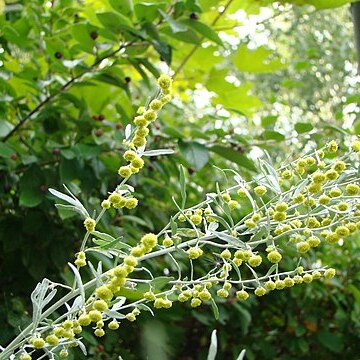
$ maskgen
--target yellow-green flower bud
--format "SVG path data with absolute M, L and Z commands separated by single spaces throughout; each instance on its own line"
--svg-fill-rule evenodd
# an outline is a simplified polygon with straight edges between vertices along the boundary
M 110 330 L 117 330 L 119 328 L 119 324 L 117 320 L 113 319 L 115 320 L 111 320 L 113 321 L 109 322 L 108 327 Z
M 279 279 L 275 281 L 276 288 L 277 290 L 281 290 L 285 288 L 286 286 L 284 281 Z
M 335 180 L 339 177 L 339 173 L 335 170 L 333 169 L 331 169 L 325 172 L 326 179 L 327 178 L 329 180 Z
M 155 299 L 155 295 L 154 293 L 149 291 L 150 292 L 145 292 L 143 296 L 145 300 L 150 301 L 154 301 Z
M 152 110 L 157 111 L 161 110 L 161 109 L 163 105 L 161 101 L 156 99 L 152 100 L 150 104 L 149 105 L 149 106 Z
M 303 275 L 303 280 L 305 283 L 309 283 L 312 282 L 313 278 L 314 277 L 310 274 L 308 273 Z
M 59 343 L 59 339 L 56 335 L 52 334 L 51 334 L 47 336 L 45 340 L 46 340 L 46 342 L 50 345 L 55 346 Z
M 124 154 L 123 156 L 125 160 L 130 161 L 131 161 L 138 157 L 137 153 L 135 151 L 131 150 L 127 150 Z
M 230 210 L 234 210 L 238 208 L 239 207 L 239 203 L 235 200 L 230 200 L 228 203 L 228 205 L 230 209 Z
M 162 74 L 158 79 L 158 83 L 161 88 L 164 89 L 169 89 L 171 87 L 172 83 L 172 78 L 169 76 L 165 74 Z
M 141 127 L 145 127 L 149 124 L 148 120 L 146 120 L 144 116 L 139 116 L 135 117 L 134 121 L 135 125 Z
M 350 233 L 349 229 L 345 226 L 340 226 L 335 229 L 335 233 L 340 237 L 345 237 L 350 235 Z
M 121 166 L 118 171 L 118 173 L 121 177 L 126 178 L 131 176 L 132 172 L 130 166 Z
M 300 193 L 298 194 L 294 197 L 294 203 L 299 204 L 304 202 L 305 198 L 303 194 Z
M 320 183 L 320 184 L 324 182 L 326 179 L 326 178 L 325 174 L 324 174 L 320 172 L 315 172 L 312 176 L 312 181 L 315 183 Z
M 320 279 L 322 275 L 320 271 L 314 271 L 312 275 L 313 277 L 313 279 L 317 280 L 315 279 Z
M 297 242 L 296 248 L 297 246 L 297 251 L 300 253 L 305 253 L 309 251 L 310 250 L 310 246 L 307 242 L 303 241 L 298 243 Z
M 249 298 L 249 294 L 244 290 L 239 290 L 241 291 L 237 291 L 236 294 L 237 299 L 242 300 L 247 300 Z
M 102 299 L 106 301 L 110 301 L 112 299 L 113 295 L 112 291 L 108 289 L 109 288 L 105 285 L 103 285 L 101 286 L 95 290 L 95 292 L 96 296 L 100 299 Z
M 273 219 L 276 221 L 281 222 L 285 220 L 286 220 L 287 216 L 285 212 L 281 212 L 277 211 L 273 214 Z
M 124 264 L 129 266 L 134 267 L 138 264 L 138 260 L 133 256 L 126 256 L 124 259 Z
M 337 152 L 338 148 L 338 145 L 336 141 L 334 140 L 330 141 L 326 146 L 328 151 L 331 152 Z
M 359 194 L 360 192 L 360 187 L 356 184 L 348 184 L 346 187 L 346 191 L 349 195 L 353 196 Z
M 310 166 L 314 165 L 316 162 L 315 158 L 311 156 L 310 157 L 306 157 L 305 160 L 307 165 Z
M 141 238 L 140 242 L 148 249 L 152 249 L 157 245 L 158 241 L 157 235 L 156 235 L 152 233 L 148 233 Z
M 131 162 L 131 165 L 132 167 L 140 169 L 143 168 L 144 164 L 143 158 L 142 160 L 140 157 L 138 157 L 134 158 Z
M 138 200 L 135 198 L 129 198 L 125 199 L 125 207 L 128 209 L 134 209 L 138 204 Z
M 360 152 L 360 141 L 358 140 L 354 140 L 351 145 L 352 150 L 356 152 Z
M 302 284 L 303 282 L 303 278 L 301 276 L 297 275 L 292 279 L 294 279 L 294 283 L 297 284 Z
M 19 360 L 32 360 L 32 359 L 31 355 L 27 353 L 24 353 L 20 355 Z
M 266 294 L 266 289 L 263 287 L 257 287 L 254 292 L 255 295 L 260 297 Z
M 332 268 L 327 269 L 324 273 L 324 277 L 327 279 L 332 278 L 336 275 L 336 270 Z
M 203 250 L 197 247 L 191 247 L 193 248 L 189 248 L 187 251 L 189 259 L 190 259 L 194 260 L 199 258 L 203 253 Z
M 93 307 L 95 310 L 104 311 L 108 309 L 108 305 L 106 301 L 102 300 L 97 300 L 95 301 L 94 302 Z
M 254 189 L 255 194 L 259 196 L 262 196 L 266 194 L 267 190 L 265 186 L 263 186 L 259 185 L 261 186 L 256 186 Z
M 207 290 L 205 289 L 199 292 L 199 297 L 202 301 L 206 301 L 211 299 L 211 293 Z
M 145 146 L 147 142 L 145 137 L 135 136 L 133 140 L 133 142 L 134 146 L 138 147 Z
M 269 252 L 267 256 L 268 260 L 272 263 L 277 263 L 281 261 L 282 257 L 282 255 L 276 250 L 272 250 L 274 251 Z
M 62 349 L 59 354 L 60 358 L 64 358 L 68 357 L 69 354 L 67 350 L 63 349 Z
M 338 202 L 337 209 L 340 211 L 347 211 L 349 208 L 349 204 L 345 202 L 340 202 L 339 204 Z
M 345 162 L 341 161 L 337 161 L 333 166 L 333 169 L 338 172 L 340 173 L 344 171 L 346 169 L 346 165 Z
M 223 289 L 218 289 L 217 291 L 217 295 L 218 297 L 227 298 L 229 296 L 229 292 L 227 290 Z
M 285 286 L 287 287 L 291 287 L 295 285 L 293 284 L 295 284 L 293 279 L 289 277 L 286 277 L 284 280 Z
M 94 335 L 97 337 L 103 337 L 105 335 L 105 331 L 103 329 L 99 328 L 98 328 L 94 331 Z
M 330 197 L 324 194 L 320 196 L 318 200 L 319 202 L 319 204 L 324 205 L 326 205 L 330 203 L 331 199 Z
M 244 189 L 241 188 L 237 190 L 237 193 L 239 197 L 243 198 L 247 197 L 246 193 Z
M 202 302 L 199 298 L 193 298 L 191 301 L 190 305 L 194 308 L 200 306 Z
M 202 216 L 197 214 L 192 215 L 190 217 L 190 221 L 191 221 L 196 225 L 197 225 L 201 224 L 202 220 Z
M 245 226 L 247 226 L 249 228 L 254 228 L 258 225 L 251 219 L 249 219 L 244 222 Z
M 231 252 L 227 249 L 226 249 L 222 251 L 220 255 L 223 259 L 230 259 L 231 257 Z
M 281 203 L 277 203 L 275 206 L 275 211 L 282 212 L 283 212 L 287 211 L 288 207 L 288 204 L 284 202 L 279 202 Z
M 87 326 L 91 323 L 91 319 L 89 315 L 87 314 L 84 314 L 80 315 L 78 319 L 78 323 L 82 326 Z
M 39 349 L 43 348 L 45 345 L 45 340 L 41 338 L 35 338 L 31 339 L 31 344 L 32 344 L 34 348 Z
M 157 116 L 157 113 L 156 112 L 152 110 L 150 110 L 146 111 L 143 115 L 143 116 L 146 120 L 151 122 L 156 120 Z
M 266 282 L 265 281 L 264 287 L 269 291 L 271 291 L 275 289 L 276 287 L 276 285 L 274 281 L 270 280 Z
M 88 218 L 84 220 L 84 225 L 86 230 L 91 233 L 92 232 L 95 230 L 96 223 L 94 219 L 90 218 Z
M 259 266 L 262 262 L 262 257 L 259 255 L 253 255 L 253 257 L 252 255 L 248 261 L 249 265 L 253 267 L 255 267 Z
M 311 236 L 307 239 L 307 243 L 311 246 L 309 247 L 315 247 L 319 246 L 321 242 L 319 238 L 316 236 Z

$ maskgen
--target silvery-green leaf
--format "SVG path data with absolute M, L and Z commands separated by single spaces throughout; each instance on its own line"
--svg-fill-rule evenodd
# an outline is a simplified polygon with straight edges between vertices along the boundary
M 216 330 L 213 330 L 211 337 L 211 345 L 210 343 L 209 351 L 208 355 L 207 360 L 215 360 L 217 352 L 217 341 Z
M 74 265 L 69 262 L 68 264 L 72 271 L 73 271 L 78 287 L 80 294 L 83 300 L 84 303 L 85 301 L 85 292 L 82 281 L 81 276 L 78 270 Z
M 245 357 L 246 351 L 244 348 L 239 355 L 236 360 L 243 360 Z
M 112 306 L 110 310 L 116 311 L 119 310 L 126 301 L 126 297 L 120 296 L 118 297 L 114 300 L 115 302 L 113 306 Z
M 130 137 L 132 133 L 132 128 L 131 124 L 128 124 L 125 128 L 125 139 L 128 140 L 129 140 Z
M 150 157 L 152 156 L 167 155 L 176 153 L 174 152 L 176 151 L 169 149 L 159 149 L 155 150 L 152 150 L 146 151 L 141 155 Z

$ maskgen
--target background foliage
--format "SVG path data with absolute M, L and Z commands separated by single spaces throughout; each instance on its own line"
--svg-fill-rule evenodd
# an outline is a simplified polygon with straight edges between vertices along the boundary
M 346 135 L 360 133 L 358 83 L 350 13 L 345 1 L 292 1 L 298 5 L 268 1 L 164 0 L 160 1 L 37 0 L 0 2 L 0 93 L 0 198 L 1 286 L 0 315 L 1 321 L 0 344 L 6 344 L 29 320 L 29 293 L 44 276 L 53 279 L 69 279 L 69 270 L 66 265 L 78 248 L 82 229 L 80 220 L 63 211 L 56 210 L 48 187 L 60 189 L 64 183 L 91 209 L 117 184 L 116 171 L 121 163 L 123 131 L 136 110 L 151 95 L 153 79 L 170 66 L 175 72 L 176 98 L 161 116 L 151 137 L 150 148 L 175 148 L 176 155 L 154 158 L 140 177 L 135 178 L 141 205 L 129 215 L 105 219 L 100 226 L 134 241 L 142 230 L 155 231 L 167 222 L 174 209 L 170 196 L 178 194 L 178 165 L 183 164 L 188 170 L 189 204 L 199 202 L 214 186 L 215 180 L 225 181 L 212 165 L 235 168 L 248 180 L 255 173 L 258 157 L 269 151 L 273 163 L 277 164 L 316 143 L 321 147 L 328 139 L 335 138 L 342 144 Z M 156 320 L 144 314 L 135 325 L 126 325 L 119 334 L 108 335 L 99 342 L 88 333 L 92 359 L 116 359 L 118 354 L 127 359 L 200 359 L 205 358 L 212 328 L 218 329 L 221 358 L 232 359 L 245 347 L 249 358 L 280 359 L 309 358 L 316 352 L 318 358 L 354 357 L 360 352 L 360 295 L 359 238 L 341 248 L 321 255 L 322 260 L 332 262 L 341 274 L 327 287 L 315 283 L 251 301 L 243 306 L 226 299 L 220 306 L 220 320 L 215 322 L 211 308 L 192 310 L 178 303 L 172 312 L 157 312 Z M 159 261 L 152 264 L 154 269 L 165 274 L 168 264 Z

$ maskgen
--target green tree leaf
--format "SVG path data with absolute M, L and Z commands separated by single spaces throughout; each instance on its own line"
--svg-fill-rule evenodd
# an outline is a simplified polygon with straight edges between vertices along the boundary
M 208 162 L 209 156 L 207 148 L 203 145 L 197 142 L 192 142 L 186 143 L 188 142 L 179 141 L 179 148 L 181 153 L 184 157 L 190 166 L 194 166 L 196 170 L 199 170 Z

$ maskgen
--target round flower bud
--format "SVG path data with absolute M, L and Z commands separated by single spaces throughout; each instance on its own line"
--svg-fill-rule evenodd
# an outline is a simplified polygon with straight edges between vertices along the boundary
M 286 277 L 284 280 L 285 286 L 287 287 L 291 287 L 295 285 L 293 284 L 295 284 L 293 279 L 289 277 Z
M 146 137 L 149 133 L 149 129 L 146 127 L 140 126 L 142 127 L 138 127 L 135 132 L 135 136 L 140 137 Z M 132 158 L 130 161 L 133 160 Z
M 154 248 L 157 244 L 158 243 L 158 239 L 156 235 L 152 233 L 148 233 L 142 237 L 140 241 L 146 248 L 150 249 Z
M 244 255 L 242 250 L 238 250 L 234 253 L 234 257 L 241 260 L 245 259 L 243 257 Z
M 232 286 L 230 282 L 225 282 L 223 285 L 223 289 L 228 290 L 230 290 Z
M 241 291 L 237 291 L 236 294 L 237 299 L 242 300 L 247 300 L 249 296 L 249 294 L 244 290 L 239 290 Z
M 128 166 L 121 166 L 118 171 L 118 173 L 121 177 L 126 178 L 131 176 L 132 172 L 131 173 L 131 168 Z
M 161 101 L 156 99 L 154 99 L 154 101 L 153 99 L 149 105 L 150 108 L 155 111 L 159 111 L 162 107 L 163 105 Z
M 135 198 L 127 198 L 125 201 L 125 207 L 128 209 L 134 209 L 138 204 L 138 200 Z
M 110 301 L 112 299 L 113 295 L 112 291 L 108 289 L 108 287 L 104 285 L 102 286 L 101 286 L 95 290 L 95 295 L 96 293 L 97 297 L 106 301 Z
M 237 190 L 238 197 L 239 195 L 242 199 L 243 198 L 247 197 L 246 193 L 244 189 L 241 188 Z
M 102 313 L 98 310 L 91 310 L 88 315 L 92 322 L 96 322 L 95 323 L 101 320 L 102 320 Z
M 202 301 L 206 301 L 211 299 L 211 293 L 207 290 L 205 289 L 199 292 L 199 297 Z
M 91 218 L 88 218 L 84 220 L 84 224 L 85 228 L 88 232 L 93 232 L 95 229 L 96 224 L 95 220 Z
M 257 226 L 256 222 L 255 222 L 251 219 L 249 219 L 245 221 L 244 224 L 249 228 L 255 228 Z
M 315 194 L 321 191 L 322 191 L 322 185 L 319 183 L 311 183 L 308 187 L 307 185 L 307 189 L 311 194 Z
M 325 174 L 324 174 L 320 172 L 315 172 L 312 176 L 312 181 L 315 183 L 320 183 L 320 184 L 324 182 L 326 179 L 326 178 Z
M 97 337 L 103 337 L 105 335 L 105 331 L 103 329 L 99 328 L 98 328 L 94 331 L 94 335 Z
M 172 97 L 170 94 L 167 94 L 160 99 L 160 100 L 162 103 L 164 105 L 170 101 L 171 101 Z M 163 91 L 165 94 L 165 89 Z
M 333 169 L 331 169 L 325 172 L 326 179 L 327 178 L 329 180 L 335 180 L 339 177 L 339 173 Z
M 191 221 L 196 225 L 197 225 L 201 224 L 202 220 L 202 216 L 197 214 L 192 215 L 190 217 L 190 221 Z
M 265 283 L 264 285 L 265 289 L 266 289 L 270 291 L 274 290 L 276 287 L 276 285 L 274 281 L 270 280 L 266 282 Z
M 222 257 L 220 258 L 226 259 L 230 259 L 231 257 L 231 252 L 227 249 L 225 250 L 223 250 L 220 255 Z
M 136 152 L 132 150 L 128 150 L 124 153 L 123 157 L 125 160 L 130 161 L 134 160 L 138 156 Z
M 104 311 L 108 309 L 108 305 L 106 301 L 102 300 L 97 300 L 93 303 L 93 307 L 95 310 Z
M 360 192 L 360 187 L 356 184 L 348 184 L 346 187 L 346 191 L 349 195 L 353 196 L 359 194 Z
M 140 246 L 137 246 L 133 248 L 132 249 L 130 253 L 130 255 L 136 257 L 140 257 L 144 255 L 146 251 L 146 250 L 143 246 L 139 245 Z
M 248 261 L 248 264 L 253 267 L 255 267 L 259 266 L 262 262 L 262 257 L 259 255 L 253 255 L 253 257 L 252 255 Z
M 125 317 L 128 321 L 132 322 L 136 320 L 136 316 L 132 313 L 129 313 L 125 315 Z
M 309 251 L 310 250 L 310 246 L 307 242 L 303 241 L 298 243 L 297 242 L 296 248 L 297 246 L 297 251 L 300 253 L 305 253 Z
M 142 160 L 140 157 L 137 157 L 135 158 L 131 161 L 131 166 L 136 168 L 140 168 L 139 169 L 143 168 L 144 164 L 143 158 Z
M 259 213 L 254 213 L 251 218 L 251 220 L 255 222 L 256 223 L 258 223 L 261 219 L 261 214 Z
M 226 202 L 228 202 L 232 199 L 231 198 L 230 194 L 226 193 L 225 193 L 221 195 L 222 199 Z
M 145 118 L 144 116 L 137 116 L 136 118 L 135 116 L 134 122 L 136 126 L 142 127 L 146 127 L 149 123 Z
M 250 250 L 246 250 L 242 252 L 243 260 L 249 260 L 253 255 L 252 251 Z
M 59 354 L 60 358 L 64 358 L 68 357 L 69 354 L 67 350 L 63 349 L 62 349 Z
M 193 298 L 191 301 L 190 305 L 194 308 L 200 306 L 202 302 L 199 298 Z
M 254 189 L 255 194 L 259 196 L 262 196 L 266 194 L 267 190 L 265 186 L 256 186 Z
M 281 177 L 286 180 L 287 180 L 291 179 L 293 175 L 292 172 L 293 171 L 291 171 L 287 169 L 285 170 L 281 173 Z
M 316 162 L 315 158 L 311 156 L 310 157 L 306 157 L 305 160 L 306 160 L 306 164 L 307 166 L 311 166 L 315 164 Z
M 296 195 L 293 200 L 294 200 L 294 203 L 299 204 L 304 202 L 305 198 L 303 194 L 300 193 Z
M 309 247 L 315 247 L 319 246 L 321 242 L 319 238 L 316 236 L 311 236 L 307 239 L 307 243 L 311 246 Z
M 241 266 L 243 261 L 242 260 L 238 258 L 234 258 L 233 261 L 236 266 Z
M 326 146 L 328 151 L 331 152 L 337 152 L 338 148 L 338 145 L 336 141 L 334 140 L 330 141 Z
M 255 295 L 260 297 L 266 294 L 266 289 L 263 287 L 257 287 L 254 292 Z
M 314 277 L 310 274 L 308 273 L 303 275 L 303 280 L 305 283 L 309 283 L 312 282 L 313 278 Z
M 235 200 L 230 200 L 228 203 L 228 205 L 230 209 L 230 210 L 234 210 L 239 207 L 239 203 Z
M 332 278 L 336 275 L 336 270 L 332 268 L 327 269 L 324 273 L 324 277 L 327 279 Z
M 124 259 L 124 264 L 129 266 L 134 267 L 138 264 L 138 260 L 133 256 L 126 256 Z
M 143 296 L 145 300 L 150 301 L 154 301 L 155 299 L 155 295 L 154 293 L 149 291 L 150 292 L 145 292 Z
M 169 247 L 173 246 L 174 243 L 172 239 L 170 238 L 166 238 L 164 239 L 162 244 L 166 247 L 168 248 Z
M 285 288 L 286 286 L 284 281 L 279 279 L 275 281 L 276 288 L 277 290 L 281 290 Z
M 229 292 L 227 290 L 223 289 L 219 289 L 218 291 L 217 289 L 217 295 L 218 297 L 227 298 L 229 296 Z
M 322 275 L 320 271 L 314 271 L 312 275 L 313 275 L 313 279 L 320 279 Z
M 345 202 L 342 202 L 338 203 L 337 207 L 339 211 L 347 211 L 349 208 L 349 204 Z
M 341 161 L 337 161 L 333 166 L 332 168 L 336 171 L 340 173 L 344 171 L 346 169 L 346 165 L 345 162 Z
M 110 201 L 106 199 L 107 200 L 103 200 L 101 204 L 101 207 L 104 209 L 109 209 L 111 207 L 111 203 Z
M 356 140 L 352 142 L 351 146 L 352 150 L 356 152 L 360 152 L 360 141 L 358 140 Z
M 33 348 L 39 349 L 43 348 L 45 345 L 45 340 L 41 338 L 34 338 L 32 339 L 31 340 L 31 344 L 35 347 Z
M 295 284 L 299 284 L 303 283 L 303 278 L 301 276 L 297 275 L 293 278 Z
M 109 322 L 108 327 L 110 330 L 117 330 L 119 327 L 119 322 L 118 324 L 117 320 L 113 319 L 115 320 L 111 320 L 113 321 Z
M 32 359 L 31 355 L 27 353 L 24 353 L 20 355 L 19 360 L 32 360 Z
M 350 235 L 350 233 L 349 229 L 345 226 L 340 226 L 335 229 L 335 233 L 340 237 L 345 237 Z
M 330 203 L 331 199 L 329 196 L 323 194 L 323 195 L 320 196 L 318 200 L 319 202 L 319 204 L 326 205 Z
M 135 167 L 133 167 L 130 163 L 130 167 L 132 174 L 135 174 L 139 173 L 140 169 Z
M 332 232 L 328 233 L 325 237 L 325 241 L 326 239 L 327 243 L 331 244 L 335 244 L 339 241 L 341 236 L 334 232 Z
M 172 78 L 169 76 L 165 74 L 162 74 L 158 79 L 158 83 L 161 88 L 163 89 L 167 89 L 171 87 L 172 83 Z
M 197 247 L 191 247 L 193 248 L 189 248 L 187 251 L 189 259 L 190 259 L 194 260 L 199 258 L 203 253 L 202 249 L 201 249 Z
M 277 203 L 275 206 L 275 211 L 281 212 L 285 212 L 288 208 L 288 204 L 284 202 L 279 202 L 281 203 Z
M 151 122 L 156 120 L 157 116 L 157 113 L 156 112 L 152 110 L 150 110 L 146 111 L 143 115 L 143 116 L 146 120 Z
M 47 336 L 45 340 L 46 340 L 46 342 L 50 345 L 55 346 L 59 343 L 59 339 L 56 335 L 52 334 L 51 334 Z
M 272 263 L 277 263 L 281 261 L 282 257 L 282 255 L 276 250 L 272 250 L 274 251 L 269 252 L 267 256 L 268 260 Z
M 281 222 L 285 220 L 287 216 L 285 212 L 280 212 L 276 211 L 273 215 L 273 219 L 276 221 Z
M 133 142 L 134 146 L 139 147 L 146 145 L 146 141 L 147 142 L 145 137 L 135 136 L 133 140 Z

